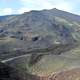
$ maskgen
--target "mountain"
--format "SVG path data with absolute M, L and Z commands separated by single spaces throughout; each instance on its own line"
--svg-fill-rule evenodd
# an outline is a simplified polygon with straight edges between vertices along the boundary
M 34 10 L 20 15 L 16 15 L 4 16 L 0 17 L 0 37 L 1 45 L 0 43 L 1 49 L 0 47 L 2 53 L 3 52 L 9 52 L 5 50 L 9 50 L 12 51 L 17 50 L 26 50 L 24 51 L 28 50 L 37 49 L 35 48 L 39 49 L 53 46 L 55 44 L 73 44 L 75 42 L 79 42 L 80 40 L 80 35 L 79 37 L 80 32 L 80 28 L 79 19 L 80 17 L 70 13 L 62 11 L 59 10 L 54 8 L 55 9 L 48 10 L 36 11 Z M 7 45 L 8 47 L 5 46 Z
M 0 16 L 0 61 L 9 65 L 12 67 L 30 75 L 36 75 L 36 77 L 39 77 L 43 79 L 43 80 L 47 80 L 45 78 L 54 72 L 56 72 L 70 69 L 79 67 L 80 69 L 80 58 L 79 60 L 80 54 L 79 55 L 80 51 L 80 16 L 67 12 L 59 10 L 55 8 L 54 9 L 48 10 L 39 10 L 41 11 L 31 10 L 33 11 L 22 13 L 24 14 L 16 15 Z

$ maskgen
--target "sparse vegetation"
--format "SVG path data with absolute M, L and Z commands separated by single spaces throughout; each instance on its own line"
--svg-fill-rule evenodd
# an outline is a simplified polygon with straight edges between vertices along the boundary
M 4 16 L 2 20 L 2 16 L 0 19 L 0 61 L 1 61 L 9 65 L 12 70 L 11 66 L 19 70 L 20 71 L 25 73 L 27 77 L 27 80 L 34 80 L 49 80 L 48 76 L 50 75 L 55 72 L 63 71 L 62 73 L 57 74 L 58 79 L 55 79 L 56 80 L 58 80 L 59 76 L 63 77 L 64 73 L 66 77 L 66 73 L 65 71 L 62 70 L 66 70 L 79 67 L 80 68 L 80 29 L 80 16 L 79 16 L 66 12 L 55 9 L 50 9 L 52 10 L 33 11 L 19 15 Z M 79 77 L 78 77 L 74 74 L 77 73 L 75 69 L 74 71 L 71 70 L 69 74 L 72 76 L 68 76 L 67 79 L 68 80 L 68 77 L 73 80 L 75 79 L 79 80 Z M 61 78 L 61 80 L 66 80 L 62 78 Z M 52 75 L 53 80 L 54 80 L 54 75 L 53 77 Z M 32 75 L 36 75 L 35 77 Z M 48 77 L 45 77 L 43 76 L 47 76 Z M 72 77 L 73 75 L 74 79 Z M 74 77 L 75 76 L 77 77 Z

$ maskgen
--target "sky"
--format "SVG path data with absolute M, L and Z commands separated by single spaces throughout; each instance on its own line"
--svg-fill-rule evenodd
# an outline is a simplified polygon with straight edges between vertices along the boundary
M 80 15 L 80 0 L 0 0 L 0 15 L 6 15 L 17 14 L 21 14 L 25 12 L 32 11 L 30 10 L 35 10 L 50 9 L 55 8 L 69 12 Z

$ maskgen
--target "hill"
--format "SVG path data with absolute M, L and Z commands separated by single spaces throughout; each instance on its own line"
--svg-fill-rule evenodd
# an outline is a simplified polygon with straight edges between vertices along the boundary
M 36 75 L 36 77 L 43 76 L 47 76 L 54 72 L 66 70 L 74 68 L 80 67 L 80 58 L 79 60 L 80 52 L 80 16 L 67 12 L 59 10 L 55 8 L 54 9 L 48 10 L 43 10 L 39 11 L 33 10 L 29 12 L 26 12 L 20 15 L 1 16 L 0 19 L 0 61 L 9 65 L 21 71 L 30 75 Z

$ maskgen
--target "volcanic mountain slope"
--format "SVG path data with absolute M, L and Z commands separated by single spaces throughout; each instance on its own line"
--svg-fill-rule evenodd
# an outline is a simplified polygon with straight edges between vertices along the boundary
M 55 9 L 48 10 L 36 11 L 34 10 L 20 15 L 16 15 L 4 16 L 0 17 L 0 54 L 1 58 L 5 58 L 18 55 L 22 55 L 24 52 L 29 51 L 34 51 L 34 49 L 43 49 L 48 48 L 53 46 L 54 48 L 54 44 L 56 45 L 61 44 L 65 45 L 67 44 L 71 45 L 75 43 L 80 43 L 80 26 L 79 21 L 80 16 L 75 15 L 71 13 L 66 12 L 53 8 Z M 12 56 L 11 54 L 12 52 Z M 19 53 L 21 54 L 18 54 Z
M 41 76 L 41 77 L 43 80 L 46 80 L 44 76 L 48 76 L 55 72 L 66 70 L 74 68 L 80 67 L 80 58 L 79 60 L 80 52 L 80 16 L 74 14 L 59 10 L 54 8 L 55 9 L 47 10 L 36 11 L 34 10 L 20 15 L 16 15 L 6 16 L 0 17 L 0 60 L 5 63 L 25 73 L 31 74 L 32 75 Z M 44 78 L 44 79 L 42 77 L 43 76 Z
M 15 60 L 7 61 L 6 63 L 11 66 L 15 66 L 14 67 L 25 72 L 27 72 L 34 75 L 43 76 L 47 76 L 53 73 L 53 72 L 57 72 L 63 70 L 61 71 L 71 69 L 73 68 L 80 67 L 80 56 L 79 58 L 80 54 L 79 55 L 80 51 L 79 49 L 80 47 L 78 47 L 73 49 L 72 49 L 66 52 L 63 52 L 63 53 L 59 55 L 57 54 L 58 55 L 50 54 L 55 52 L 53 52 L 49 53 L 51 52 L 45 52 L 48 54 L 41 53 L 31 54 L 24 56 L 23 56 L 19 58 L 13 59 Z

